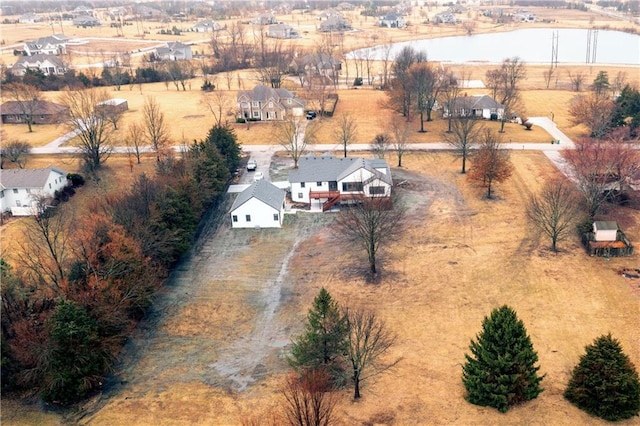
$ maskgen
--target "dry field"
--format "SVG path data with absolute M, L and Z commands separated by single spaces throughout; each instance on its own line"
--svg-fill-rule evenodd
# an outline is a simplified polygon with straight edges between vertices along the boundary
M 621 278 L 616 272 L 623 267 L 637 267 L 639 257 L 606 260 L 587 256 L 575 236 L 560 245 L 563 251 L 556 256 L 547 250 L 547 241 L 532 234 L 521 208 L 527 196 L 557 172 L 543 154 L 514 152 L 515 174 L 509 181 L 496 187 L 496 200 L 483 200 L 482 190 L 471 185 L 458 172 L 459 162 L 446 154 L 411 153 L 405 157 L 405 168 L 393 171 L 397 180 L 408 180 L 402 191 L 410 208 L 408 229 L 397 237 L 382 259 L 382 281 L 375 286 L 361 279 L 364 259 L 358 252 L 346 254 L 337 246 L 323 215 L 319 223 L 308 216 L 289 218 L 283 231 L 232 231 L 225 226 L 200 247 L 178 273 L 156 305 L 157 312 L 141 325 L 117 370 L 118 384 L 82 407 L 81 414 L 67 414 L 64 421 L 95 425 L 154 424 L 239 424 L 241 420 L 266 418 L 278 400 L 278 387 L 287 368 L 281 355 L 287 340 L 301 331 L 303 318 L 319 288 L 325 286 L 339 302 L 374 309 L 400 337 L 389 358 L 403 358 L 396 369 L 364 385 L 362 401 L 352 403 L 350 390 L 342 391 L 336 413 L 339 425 L 370 424 L 536 424 L 545 425 L 606 424 L 590 417 L 563 400 L 562 391 L 585 345 L 602 333 L 613 332 L 635 364 L 640 365 L 639 331 L 636 324 L 640 311 L 640 282 Z M 540 357 L 541 372 L 548 374 L 540 397 L 505 414 L 465 403 L 459 374 L 469 342 L 480 329 L 482 319 L 493 308 L 505 303 L 514 307 L 526 326 Z M 53 413 L 41 414 L 2 400 L 4 424 L 56 424 L 64 420 Z M 637 210 L 611 209 L 605 218 L 617 218 L 632 242 L 640 238 Z M 277 282 L 279 292 L 275 304 L 264 302 Z M 247 378 L 246 390 L 238 390 L 237 378 Z M 252 340 L 257 336 L 269 336 L 263 340 Z M 260 321 L 271 312 L 270 321 Z

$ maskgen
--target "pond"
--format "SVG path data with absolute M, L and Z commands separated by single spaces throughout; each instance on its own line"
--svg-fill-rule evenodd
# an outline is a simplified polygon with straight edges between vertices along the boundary
M 528 63 L 551 63 L 553 46 L 557 46 L 557 64 L 583 64 L 588 63 L 630 65 L 640 65 L 640 36 L 619 31 L 605 30 L 537 28 L 512 31 L 411 41 L 392 44 L 389 58 L 393 59 L 402 48 L 408 45 L 417 50 L 426 51 L 429 60 L 444 62 L 463 63 L 498 63 L 508 57 L 518 56 Z M 348 57 L 352 58 L 368 56 L 373 59 L 383 59 L 385 50 L 382 45 L 369 48 L 360 49 L 350 53 Z

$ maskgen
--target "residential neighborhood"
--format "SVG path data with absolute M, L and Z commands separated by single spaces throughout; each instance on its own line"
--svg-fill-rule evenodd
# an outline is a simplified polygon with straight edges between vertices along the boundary
M 52 424 L 149 425 L 557 425 L 634 424 L 640 415 L 640 348 L 637 344 L 640 301 L 640 9 L 632 1 L 328 1 L 116 2 L 98 0 L 88 3 L 8 1 L 0 3 L 0 260 L 2 380 L 0 423 L 10 425 Z

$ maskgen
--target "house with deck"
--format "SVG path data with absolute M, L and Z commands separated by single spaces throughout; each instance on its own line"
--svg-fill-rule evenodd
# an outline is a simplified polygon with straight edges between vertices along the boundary
M 68 184 L 66 171 L 50 166 L 49 167 L 40 169 L 0 169 L 0 212 L 5 213 L 9 212 L 14 216 L 26 216 L 38 214 L 38 209 L 43 207 L 41 201 L 42 197 L 53 198 L 56 191 L 60 191 Z
M 237 96 L 238 118 L 256 120 L 282 120 L 289 116 L 302 116 L 304 112 L 305 101 L 297 97 L 288 90 L 281 88 L 276 89 L 262 85 L 258 85 L 249 91 L 240 91 Z
M 232 228 L 280 228 L 282 225 L 285 207 L 285 191 L 277 187 L 266 180 L 262 179 L 255 182 L 239 194 L 232 205 L 230 214 L 231 218 Z
M 292 202 L 297 203 L 317 204 L 324 212 L 336 205 L 353 203 L 365 197 L 391 197 L 392 178 L 389 166 L 385 159 L 343 158 L 327 155 L 317 156 L 311 155 L 300 158 L 297 168 L 290 173 L 289 178 Z

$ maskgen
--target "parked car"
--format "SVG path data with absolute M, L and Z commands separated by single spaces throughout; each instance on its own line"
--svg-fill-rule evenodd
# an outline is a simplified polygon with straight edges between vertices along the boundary
M 264 176 L 262 172 L 256 172 L 254 176 L 254 181 L 258 181 L 264 179 Z
M 255 160 L 251 159 L 250 159 L 247 164 L 247 171 L 255 171 L 257 168 L 257 164 Z
M 306 119 L 308 120 L 312 120 L 316 118 L 317 117 L 317 113 L 314 111 L 307 111 L 306 115 Z

